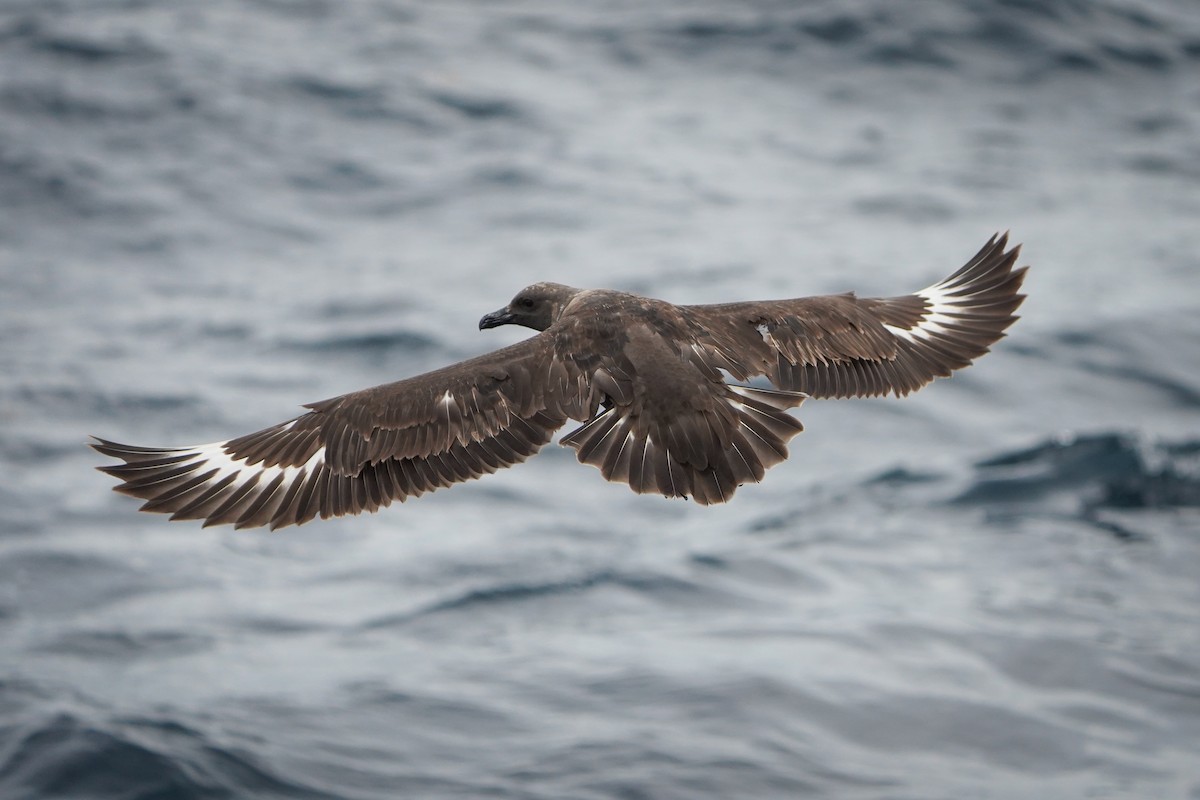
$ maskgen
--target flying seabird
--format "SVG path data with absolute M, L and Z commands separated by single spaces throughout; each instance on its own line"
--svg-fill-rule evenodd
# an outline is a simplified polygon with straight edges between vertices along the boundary
M 888 298 L 858 298 L 852 293 L 785 300 L 682 306 L 625 292 L 581 289 L 540 282 L 521 290 L 507 306 L 480 319 L 480 330 L 515 323 L 539 332 L 522 342 L 418 376 L 306 405 L 307 414 L 229 441 L 175 448 L 134 447 L 96 438 L 92 448 L 125 463 L 98 468 L 123 481 L 115 490 L 147 501 L 140 509 L 237 527 L 284 526 L 369 511 L 516 464 L 535 454 L 568 419 L 584 422 L 560 441 L 609 480 L 626 483 L 636 492 L 689 498 L 704 505 L 729 501 L 740 484 L 762 481 L 765 470 L 787 458 L 787 442 L 803 428 L 788 411 L 806 399 L 904 395 L 970 364 L 1004 335 L 1025 295 L 1018 294 L 1027 268 L 1014 269 L 1020 247 L 1007 250 L 1007 235 L 994 237 L 963 267 L 944 280 L 914 294 Z M 755 376 L 766 376 L 775 390 L 740 384 Z

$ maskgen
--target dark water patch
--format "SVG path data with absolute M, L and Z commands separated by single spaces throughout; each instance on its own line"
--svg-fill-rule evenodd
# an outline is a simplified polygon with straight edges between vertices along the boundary
M 529 114 L 522 104 L 511 98 L 443 89 L 426 91 L 427 97 L 441 107 L 474 121 L 520 121 L 528 118 Z
M 287 84 L 295 91 L 317 99 L 341 102 L 366 102 L 377 104 L 382 100 L 385 90 L 381 84 L 356 84 L 337 80 L 328 76 L 310 75 L 302 75 L 289 78 Z
M 1168 54 L 1156 48 L 1145 46 L 1127 46 L 1105 43 L 1098 45 L 1103 59 L 1119 65 L 1123 64 L 1157 72 L 1163 72 L 1172 66 L 1174 59 Z
M 1013 3 L 988 1 L 956 5 L 951 13 L 937 4 L 908 5 L 902 13 L 886 3 L 863 4 L 850 11 L 819 6 L 782 6 L 745 12 L 694 12 L 681 22 L 660 26 L 648 42 L 633 31 L 607 31 L 642 60 L 653 55 L 649 43 L 696 58 L 719 58 L 730 52 L 759 57 L 751 62 L 770 69 L 781 53 L 796 53 L 810 59 L 828 56 L 889 70 L 923 70 L 935 73 L 982 71 L 992 77 L 1038 84 L 1052 74 L 1133 70 L 1162 74 L 1171 71 L 1197 32 L 1179 24 L 1172 8 L 1136 9 L 1126 4 Z
M 197 338 L 204 340 L 214 339 L 238 342 L 248 342 L 252 340 L 256 329 L 252 324 L 240 322 L 212 322 L 202 319 L 197 329 Z
M 1176 59 L 1171 52 L 1149 47 L 1128 47 L 1100 42 L 1087 50 L 1074 50 L 1068 49 L 1056 51 L 1051 54 L 1050 65 L 1062 67 L 1067 71 L 1084 72 L 1115 72 L 1125 68 L 1133 68 L 1139 70 L 1164 74 L 1169 72 L 1175 68 Z
M 1128 434 L 1102 433 L 1046 441 L 1031 448 L 1001 454 L 976 464 L 976 474 L 969 487 L 949 502 L 955 505 L 971 505 L 1029 511 L 1063 510 L 1121 539 L 1141 539 L 1144 535 L 1126 519 L 1115 519 L 1104 511 L 1200 508 L 1200 441 L 1148 442 Z
M 381 189 L 391 184 L 388 180 L 364 164 L 347 159 L 337 159 L 306 164 L 303 172 L 293 174 L 287 181 L 296 188 L 307 191 L 337 194 L 358 193 Z
M 470 589 L 410 612 L 388 615 L 367 622 L 362 626 L 366 631 L 406 624 L 415 620 L 440 614 L 499 609 L 504 606 L 532 601 L 545 603 L 556 598 L 579 597 L 599 588 L 612 587 L 626 589 L 666 606 L 696 607 L 713 604 L 730 606 L 747 601 L 705 584 L 663 574 L 642 574 L 603 570 L 570 579 L 532 583 L 507 583 Z
M 660 24 L 650 37 L 645 37 L 641 31 L 609 31 L 609 35 L 626 53 L 626 63 L 634 68 L 647 59 L 657 57 L 666 52 L 679 54 L 690 59 L 719 59 L 727 63 L 733 58 L 744 64 L 745 57 L 778 56 L 793 53 L 808 36 L 798 28 L 794 13 L 765 13 L 752 14 L 706 11 L 699 11 L 676 23 Z
M 1126 475 L 1138 471 L 1142 460 L 1134 437 L 1119 433 L 1101 433 L 1061 439 L 1048 440 L 1026 449 L 1003 453 L 980 461 L 976 465 L 980 470 L 993 472 L 999 478 L 1032 479 L 1047 490 L 1063 485 L 1072 486 L 1098 479 Z
M 470 181 L 474 183 L 499 187 L 509 189 L 522 189 L 543 184 L 542 179 L 539 174 L 529 169 L 507 165 L 491 165 L 476 170 L 472 173 Z
M 1176 179 L 1192 183 L 1200 180 L 1200 150 L 1194 153 L 1178 156 L 1159 153 L 1146 153 L 1130 157 L 1125 162 L 1126 167 L 1133 172 L 1152 177 Z M 1183 387 L 1189 391 L 1182 393 L 1190 402 L 1194 402 L 1200 391 L 1187 387 Z M 1172 391 L 1179 395 L 1178 386 L 1171 386 Z
M 0 43 L 7 43 L 24 39 L 36 34 L 41 29 L 36 17 L 31 15 L 17 16 L 0 22 Z
M 614 573 L 602 572 L 583 576 L 576 579 L 532 584 L 506 584 L 469 590 L 455 596 L 432 603 L 414 611 L 389 615 L 365 622 L 363 629 L 372 630 L 406 624 L 419 618 L 449 612 L 457 612 L 482 606 L 490 608 L 500 605 L 556 596 L 578 594 L 594 587 L 612 583 Z
M 273 636 L 289 636 L 310 634 L 329 630 L 329 626 L 311 621 L 293 618 L 258 616 L 240 616 L 226 619 L 227 624 L 235 628 L 252 633 Z
M 302 352 L 323 354 L 338 353 L 347 353 L 359 358 L 377 359 L 397 350 L 412 352 L 426 352 L 438 347 L 439 343 L 431 337 L 413 330 L 400 330 L 338 335 L 328 335 L 317 339 L 284 341 L 281 346 L 285 349 Z
M 47 54 L 68 63 L 73 62 L 89 67 L 124 61 L 144 61 L 163 57 L 164 53 L 141 37 L 129 33 L 116 38 L 105 38 L 100 30 L 88 34 L 56 30 L 44 20 L 32 16 L 16 17 L 0 27 L 0 41 L 11 47 L 23 46 L 32 52 Z
M 5 759 L 0 765 L 0 796 L 13 799 L 84 798 L 209 800 L 246 797 L 323 799 L 331 796 L 273 773 L 250 754 L 219 747 L 198 732 L 177 723 L 162 724 L 156 721 L 97 722 L 67 713 L 59 714 L 11 727 L 3 733 Z
M 10 211 L 23 208 L 35 210 L 46 209 L 83 218 L 129 213 L 131 206 L 114 201 L 101 187 L 103 173 L 99 167 L 82 159 L 50 158 L 26 147 L 6 143 L 0 132 L 0 190 Z M 0 90 L 0 106 L 7 106 L 12 96 L 7 90 Z
M 1097 510 L 1085 508 L 1079 516 L 1093 528 L 1108 534 L 1119 541 L 1133 542 L 1144 541 L 1150 538 L 1145 532 L 1129 525 L 1101 515 Z
M 1155 447 L 1156 458 L 1140 473 L 1118 477 L 1106 483 L 1098 504 L 1102 507 L 1128 509 L 1200 508 L 1200 458 L 1194 449 L 1200 442 L 1193 441 L 1174 445 L 1159 445 Z
M 724 38 L 734 38 L 747 39 L 757 38 L 774 33 L 774 27 L 765 21 L 742 21 L 730 19 L 719 20 L 715 19 L 686 21 L 672 31 L 684 38 L 698 39 L 708 43 L 712 40 Z
M 386 218 L 399 217 L 447 205 L 452 202 L 451 194 L 441 190 L 427 191 L 422 189 L 418 191 L 412 190 L 401 192 L 379 193 L 362 198 L 356 204 L 356 210 L 365 217 Z
M 10 83 L 0 90 L 0 108 L 11 114 L 37 117 L 63 124 L 140 123 L 150 122 L 167 110 L 181 107 L 176 103 L 164 102 L 158 97 L 135 100 L 125 97 L 106 96 L 98 92 L 82 92 L 59 83 L 45 82 Z
M 891 217 L 919 224 L 928 224 L 948 221 L 956 216 L 954 208 L 949 204 L 929 195 L 910 194 L 896 195 L 880 195 L 858 198 L 853 204 L 854 213 L 869 217 Z
M 1100 59 L 1094 55 L 1075 49 L 1065 49 L 1052 52 L 1049 61 L 1051 66 L 1063 72 L 1093 73 L 1100 72 L 1102 65 Z
M 911 470 L 905 467 L 895 467 L 880 473 L 866 480 L 863 484 L 868 486 L 875 485 L 894 487 L 929 484 L 944 480 L 946 476 L 932 472 Z
M 348 119 L 397 123 L 415 132 L 432 133 L 442 129 L 433 117 L 423 112 L 405 96 L 392 94 L 384 83 L 359 83 L 318 75 L 299 75 L 290 77 L 283 82 L 284 91 L 320 105 L 336 114 Z
M 781 512 L 762 515 L 753 518 L 746 526 L 747 532 L 758 534 L 793 533 L 803 528 L 803 522 L 797 515 L 795 508 L 790 508 Z M 828 507 L 828 498 L 819 497 L 812 493 L 801 500 L 795 506 L 804 509 L 807 515 Z
M 739 579 L 749 585 L 761 588 L 769 586 L 784 586 L 790 592 L 815 592 L 826 588 L 825 582 L 818 579 L 812 574 L 801 573 L 786 562 L 774 557 L 769 558 L 750 554 L 732 553 L 696 553 L 689 556 L 689 562 L 702 570 Z
M 1141 28 L 1152 33 L 1167 31 L 1171 27 L 1168 21 L 1151 14 L 1149 8 L 1140 8 L 1134 5 L 1126 5 L 1114 4 L 1111 8 L 1112 13 L 1117 17 L 1131 23 L 1134 28 Z
M 176 631 L 81 630 L 65 633 L 37 647 L 37 651 L 50 654 L 68 656 L 86 660 L 129 661 L 149 657 L 186 656 L 209 649 L 213 643 L 211 637 Z
M 753 12 L 697 12 L 681 22 L 660 27 L 654 39 L 659 46 L 700 58 L 723 57 L 728 54 L 759 56 L 763 66 L 785 54 L 812 52 L 811 45 L 837 48 L 840 55 L 878 66 L 892 67 L 913 65 L 948 67 L 954 63 L 941 45 L 948 37 L 934 29 L 921 27 L 919 13 L 908 15 L 907 25 L 898 25 L 890 8 L 877 5 L 860 7 L 852 11 L 836 8 L 780 6 L 769 10 L 757 9 Z
M 110 62 L 123 61 L 145 61 L 163 58 L 164 54 L 141 39 L 134 37 L 126 37 L 118 41 L 106 40 L 62 33 L 48 34 L 35 38 L 30 42 L 38 49 L 66 60 L 79 62 L 89 65 L 97 65 Z
M 660 27 L 654 38 L 661 44 L 694 57 L 706 57 L 724 52 L 741 51 L 775 55 L 802 52 L 808 44 L 847 48 L 868 41 L 879 28 L 880 20 L 887 12 L 862 8 L 849 11 L 842 8 L 780 6 L 770 10 L 758 8 L 751 12 L 727 10 L 722 11 L 693 11 L 690 19 Z
M 867 31 L 867 26 L 864 21 L 844 12 L 834 12 L 829 17 L 821 19 L 806 20 L 800 23 L 800 30 L 817 40 L 831 45 L 845 45 L 863 38 Z
M 955 65 L 955 60 L 948 55 L 936 38 L 925 34 L 905 36 L 905 41 L 891 42 L 875 45 L 866 51 L 866 61 L 889 68 L 909 66 L 916 66 L 949 69 Z
M 1177 25 L 1168 6 L 1152 9 L 1117 3 L 1100 4 L 987 2 L 975 4 L 975 12 L 983 23 L 975 27 L 981 43 L 1002 45 L 999 49 L 1013 55 L 1021 54 L 1026 62 L 1072 71 L 1097 71 L 1130 67 L 1153 72 L 1163 72 L 1173 67 L 1177 47 L 1191 33 Z M 1034 79 L 1045 76 L 1035 71 L 1027 75 Z
M 1010 53 L 1034 54 L 1039 50 L 1039 44 L 1036 38 L 1037 28 L 1022 20 L 1017 16 L 1002 12 L 998 14 L 985 12 L 980 14 L 970 31 L 970 37 L 982 45 Z
M 100 797 L 151 797 L 206 798 L 227 797 L 213 786 L 198 783 L 183 767 L 168 756 L 105 731 L 97 730 L 68 715 L 60 715 L 24 729 L 10 730 L 5 738 L 13 741 L 5 748 L 9 753 L 0 767 L 0 787 L 8 798 Z
M 629 574 L 618 577 L 614 584 L 655 600 L 659 604 L 674 607 L 699 608 L 714 605 L 727 608 L 750 603 L 749 599 L 740 595 L 736 595 L 702 581 L 691 580 L 660 574 Z
M 885 515 L 901 509 L 926 508 L 944 503 L 947 496 L 957 484 L 957 472 L 943 472 L 914 468 L 901 464 L 863 478 L 850 496 L 854 504 L 866 503 L 878 513 Z

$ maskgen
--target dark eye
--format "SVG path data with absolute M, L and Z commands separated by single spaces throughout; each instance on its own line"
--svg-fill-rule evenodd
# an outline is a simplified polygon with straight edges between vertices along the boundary
M 534 299 L 527 297 L 523 297 L 518 300 L 517 304 L 520 308 L 527 309 L 532 309 L 534 306 Z

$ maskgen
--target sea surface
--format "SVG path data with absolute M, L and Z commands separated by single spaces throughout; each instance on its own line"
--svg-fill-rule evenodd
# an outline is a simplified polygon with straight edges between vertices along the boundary
M 588 3 L 283 0 L 0 0 L 0 800 L 526 798 L 530 800 L 1200 798 L 1200 7 L 1192 0 L 1039 0 Z M 1021 321 L 976 365 L 905 400 L 807 401 L 790 459 L 721 508 L 633 495 L 555 444 L 524 466 L 372 514 L 267 533 L 171 523 L 112 491 L 87 435 L 154 446 L 218 441 L 295 416 L 300 404 L 414 374 L 519 340 L 522 330 L 477 331 L 476 321 L 534 280 L 637 291 L 684 303 L 857 291 L 864 296 L 908 293 L 941 278 L 1006 229 L 1031 267 Z

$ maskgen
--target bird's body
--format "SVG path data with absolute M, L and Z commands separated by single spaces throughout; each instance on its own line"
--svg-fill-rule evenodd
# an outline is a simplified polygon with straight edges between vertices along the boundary
M 180 448 L 139 448 L 99 440 L 91 446 L 126 463 L 101 469 L 123 480 L 117 490 L 147 500 L 142 509 L 215 524 L 275 527 L 366 511 L 516 464 L 537 452 L 570 419 L 584 423 L 561 440 L 608 479 L 628 483 L 635 492 L 690 497 L 703 504 L 727 501 L 741 484 L 761 481 L 766 469 L 787 457 L 787 441 L 803 428 L 788 412 L 808 397 L 903 395 L 970 363 L 1004 334 L 1024 296 L 1018 294 L 1026 268 L 1014 269 L 1019 248 L 1006 252 L 1006 237 L 993 238 L 970 262 L 949 278 L 918 293 L 894 298 L 858 299 L 853 294 L 684 307 L 629 293 L 540 283 L 522 290 L 505 308 L 483 317 L 480 329 L 518 323 L 539 332 L 527 340 L 433 372 L 311 404 L 301 417 L 227 442 Z M 739 385 L 754 376 L 766 376 L 775 390 Z

